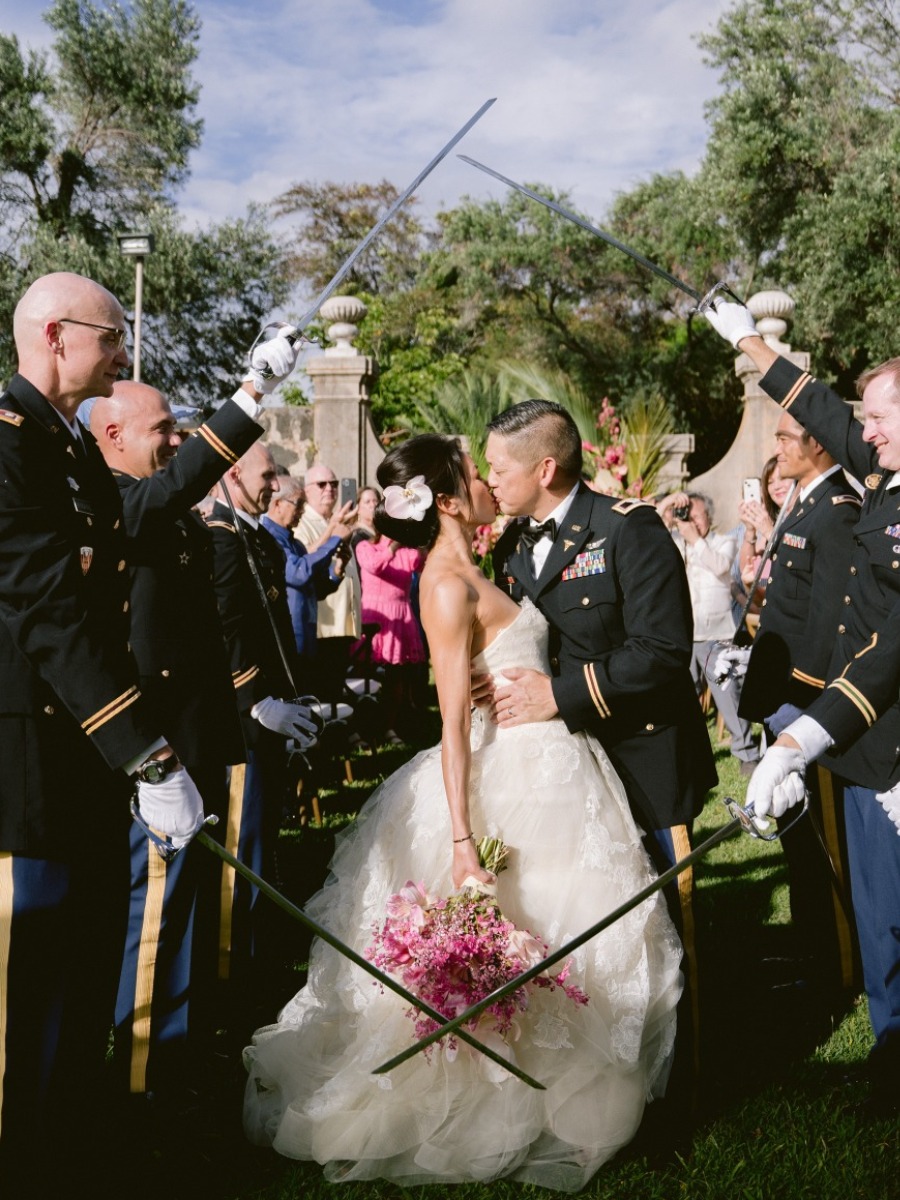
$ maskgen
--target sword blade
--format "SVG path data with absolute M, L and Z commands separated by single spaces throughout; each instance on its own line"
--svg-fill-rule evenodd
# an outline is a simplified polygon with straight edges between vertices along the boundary
M 739 829 L 748 829 L 747 814 L 743 813 L 723 826 L 687 855 L 605 917 L 541 961 L 500 987 L 455 1017 L 439 1030 L 427 1035 L 399 1054 L 374 1069 L 372 1073 L 381 1074 L 390 1071 L 416 1053 L 426 1048 L 439 1038 L 459 1032 L 459 1026 L 479 1015 L 487 1007 L 502 999 L 568 956 L 582 945 L 610 927 L 660 890 L 714 847 Z
M 359 954 L 322 926 L 260 876 L 233 855 L 202 829 L 193 837 L 255 887 L 277 906 L 378 981 L 383 986 L 394 992 L 441 1026 L 449 1024 L 448 1018 L 428 1005 L 387 974 Z M 545 1090 L 544 1086 L 491 1048 L 480 1042 L 466 1030 L 457 1029 L 454 1034 L 534 1089 Z
M 385 226 L 425 179 L 495 102 L 497 98 L 490 98 L 479 109 L 459 130 L 395 200 L 369 232 L 354 249 L 300 320 L 297 326 L 298 334 L 305 329 L 317 313 L 322 305 L 335 290 L 339 283 L 344 279 L 358 259 Z
M 465 155 L 457 155 L 460 159 L 537 202 L 603 240 L 615 248 L 624 253 L 656 275 L 691 297 L 701 305 L 707 298 L 691 286 L 611 235 L 553 201 Z

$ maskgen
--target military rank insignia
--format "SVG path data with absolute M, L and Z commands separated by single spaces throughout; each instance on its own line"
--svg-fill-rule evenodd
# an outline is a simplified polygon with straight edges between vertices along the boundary
M 605 548 L 592 551 L 586 551 L 576 556 L 573 562 L 561 573 L 561 581 L 582 578 L 594 574 L 605 573 L 606 569 L 605 554 Z
M 807 538 L 797 535 L 788 533 L 783 536 L 782 541 L 782 545 L 804 550 L 807 544 Z
M 872 473 L 867 476 L 864 482 L 864 485 L 867 490 L 873 490 L 877 489 L 883 476 L 879 473 Z

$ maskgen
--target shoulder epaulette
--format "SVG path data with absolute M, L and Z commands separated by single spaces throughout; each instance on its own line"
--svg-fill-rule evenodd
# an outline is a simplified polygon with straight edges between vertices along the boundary
M 612 511 L 624 516 L 635 510 L 636 508 L 643 507 L 655 508 L 655 506 L 647 501 L 635 498 L 621 500 L 612 506 Z
M 10 424 L 17 427 L 22 425 L 24 420 L 24 416 L 8 410 L 0 410 L 0 421 Z
M 858 507 L 862 507 L 862 502 L 859 496 L 855 494 L 840 494 L 832 497 L 832 504 L 837 505 L 846 503 L 850 503 Z
M 236 529 L 234 525 L 224 521 L 212 520 L 206 522 L 209 528 L 222 528 L 236 534 Z

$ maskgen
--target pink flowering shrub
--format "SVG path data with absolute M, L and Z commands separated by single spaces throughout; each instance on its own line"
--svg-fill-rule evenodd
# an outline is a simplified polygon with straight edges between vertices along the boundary
M 504 917 L 495 899 L 470 889 L 443 899 L 429 893 L 422 884 L 410 882 L 387 902 L 387 916 L 380 929 L 375 926 L 373 943 L 365 954 L 380 969 L 398 976 L 407 989 L 450 1019 L 546 957 L 548 945 L 528 931 L 520 930 Z M 573 1003 L 588 1004 L 588 997 L 576 986 L 566 982 L 570 968 L 568 962 L 556 975 L 540 975 L 489 1007 L 466 1026 L 472 1031 L 481 1024 L 505 1039 L 513 1028 L 516 1014 L 527 1009 L 530 995 L 536 988 L 561 989 Z M 437 1029 L 437 1022 L 411 1006 L 407 1013 L 413 1021 L 417 1039 Z M 455 1051 L 456 1041 L 448 1038 L 448 1050 Z

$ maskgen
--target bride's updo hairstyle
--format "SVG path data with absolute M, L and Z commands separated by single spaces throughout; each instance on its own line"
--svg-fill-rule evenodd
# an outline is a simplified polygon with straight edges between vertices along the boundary
M 435 501 L 438 495 L 470 497 L 464 454 L 458 439 L 436 434 L 423 434 L 414 437 L 392 449 L 377 468 L 376 476 L 384 494 L 374 513 L 374 525 L 380 533 L 404 546 L 429 549 L 435 543 L 440 525 Z M 406 489 L 410 482 L 421 477 L 433 496 L 419 519 L 390 516 L 385 507 L 388 487 Z

